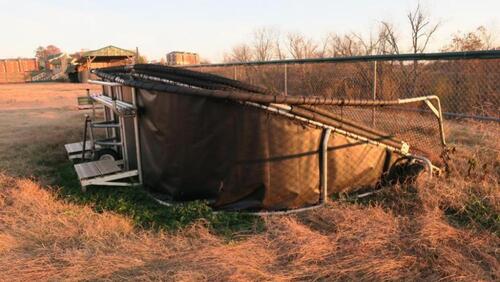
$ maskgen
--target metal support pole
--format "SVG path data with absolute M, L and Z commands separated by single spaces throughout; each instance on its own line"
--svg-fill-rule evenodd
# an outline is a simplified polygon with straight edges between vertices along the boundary
M 88 101 L 90 101 L 92 105 L 92 119 L 95 120 L 96 118 L 95 104 L 93 100 L 90 97 L 90 89 L 87 88 L 86 90 Z
M 82 149 L 82 156 L 81 158 L 83 162 L 85 159 L 86 144 L 87 138 L 87 130 L 88 124 L 90 121 L 90 119 L 88 115 L 85 115 L 84 132 L 83 136 Z
M 137 168 L 138 172 L 139 184 L 143 184 L 142 164 L 141 153 L 140 138 L 139 134 L 138 113 L 140 111 L 136 111 L 136 113 L 134 117 L 134 130 L 135 142 L 136 150 Z M 137 109 L 137 97 L 135 88 L 131 88 L 132 94 L 132 103 Z
M 321 143 L 320 168 L 320 201 L 319 199 L 320 204 L 326 203 L 328 198 L 327 184 L 328 178 L 328 143 L 331 132 L 331 128 L 327 128 L 323 131 L 323 135 Z
M 106 107 L 104 107 L 105 109 L 108 113 L 109 117 L 109 121 L 114 122 L 116 122 L 115 113 L 113 109 L 110 109 Z M 114 100 L 116 99 L 115 92 L 115 86 L 109 86 L 109 95 L 113 101 Z M 112 127 L 114 128 L 110 128 L 110 138 L 116 138 L 118 134 L 117 135 L 117 131 L 118 131 L 116 127 Z M 115 151 L 118 151 L 118 147 L 116 146 L 114 146 Z
M 129 170 L 128 148 L 127 143 L 125 129 L 125 119 L 122 115 L 118 115 L 119 129 L 119 136 L 121 147 L 122 156 L 124 161 L 124 166 L 125 170 Z M 121 86 L 117 87 L 116 88 L 117 92 L 115 98 L 117 98 L 113 100 L 113 107 L 115 111 L 116 109 L 116 104 L 117 100 L 119 101 L 123 101 L 123 97 L 122 88 Z
M 284 64 L 284 95 L 287 96 L 288 94 L 288 71 L 287 64 Z
M 374 61 L 373 72 L 374 72 L 373 79 L 373 93 L 372 91 L 373 97 L 372 95 L 373 100 L 376 100 L 377 98 L 377 61 Z M 375 126 L 375 113 L 376 109 L 374 107 L 372 110 L 372 126 Z

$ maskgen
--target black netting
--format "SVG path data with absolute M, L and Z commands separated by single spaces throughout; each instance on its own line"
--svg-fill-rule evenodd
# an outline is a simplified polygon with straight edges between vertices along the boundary
M 196 68 L 197 71 L 154 65 L 138 65 L 126 68 L 112 68 L 102 71 L 97 71 L 102 77 L 145 89 L 206 96 L 262 103 L 281 103 L 294 105 L 293 113 L 301 115 L 313 120 L 318 120 L 317 115 L 321 116 L 320 121 L 336 128 L 344 128 L 346 123 L 354 126 L 347 126 L 346 130 L 384 143 L 398 149 L 402 149 L 403 142 L 410 146 L 410 152 L 427 157 L 436 162 L 444 149 L 439 121 L 435 112 L 439 107 L 438 101 L 413 101 L 409 103 L 398 103 L 396 99 L 432 95 L 432 91 L 423 91 L 431 89 L 427 80 L 407 80 L 400 77 L 408 78 L 408 71 L 416 69 L 420 78 L 426 77 L 425 69 L 430 69 L 429 65 L 384 63 L 364 62 L 331 64 L 330 63 L 279 65 L 258 65 Z M 317 109 L 303 109 L 313 104 Z M 368 133 L 371 129 L 375 130 L 375 134 Z M 370 105 L 375 102 L 380 104 Z
M 139 97 L 138 108 L 144 157 L 145 184 L 156 193 L 164 193 L 174 200 L 209 199 L 217 207 L 229 209 L 262 209 L 279 210 L 314 204 L 319 198 L 322 187 L 328 187 L 328 193 L 349 192 L 386 183 L 403 182 L 412 170 L 405 169 L 403 174 L 395 166 L 403 158 L 409 166 L 418 165 L 418 171 L 423 167 L 409 154 L 427 157 L 436 164 L 443 150 L 439 113 L 439 103 L 431 97 L 406 100 L 397 100 L 423 94 L 421 84 L 399 85 L 400 96 L 388 90 L 388 82 L 375 73 L 372 61 L 358 63 L 236 66 L 199 68 L 195 71 L 157 65 L 139 65 L 98 70 L 93 71 L 101 78 L 136 88 Z

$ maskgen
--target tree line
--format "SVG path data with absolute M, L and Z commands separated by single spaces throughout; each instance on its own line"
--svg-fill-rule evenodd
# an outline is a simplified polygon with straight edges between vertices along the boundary
M 419 6 L 409 12 L 406 16 L 409 26 L 410 42 L 406 42 L 409 47 L 404 47 L 401 38 L 396 31 L 394 24 L 382 20 L 377 27 L 377 32 L 375 36 L 371 35 L 367 38 L 356 32 L 341 35 L 334 33 L 327 34 L 322 41 L 318 41 L 298 32 L 291 32 L 284 34 L 277 29 L 264 27 L 254 30 L 252 40 L 232 47 L 224 56 L 224 62 L 240 62 L 314 58 L 348 56 L 412 53 L 424 53 L 428 48 L 429 44 L 442 24 L 434 20 Z M 500 49 L 500 46 L 494 46 L 494 36 L 485 26 L 480 26 L 476 30 L 466 33 L 458 33 L 454 34 L 450 43 L 442 47 L 440 51 L 464 51 L 479 50 Z

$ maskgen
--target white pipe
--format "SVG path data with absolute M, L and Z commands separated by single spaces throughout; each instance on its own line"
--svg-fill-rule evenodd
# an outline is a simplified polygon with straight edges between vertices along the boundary
M 428 179 L 429 181 L 432 180 L 433 168 L 432 162 L 427 158 L 421 156 L 411 155 L 410 156 L 410 157 L 421 161 L 426 165 L 428 169 L 429 177 Z
M 106 86 L 112 86 L 110 87 L 116 86 L 120 86 L 123 84 L 112 82 L 101 81 L 95 80 L 88 80 L 88 83 L 93 84 L 101 85 Z
M 261 104 L 250 102 L 242 102 L 243 104 L 255 107 L 262 109 L 285 116 L 290 118 L 299 120 L 318 127 L 325 129 L 331 129 L 333 133 L 338 133 L 348 137 L 356 139 L 373 145 L 380 146 L 387 149 L 400 153 L 402 155 L 408 155 L 408 152 L 403 151 L 402 148 L 396 148 L 386 144 L 375 141 L 369 139 L 334 127 L 326 125 L 322 123 L 305 118 L 288 112 L 287 110 L 282 109 L 290 106 L 284 104 L 283 106 L 279 105 L 280 108 L 275 107 L 267 106 Z M 271 105 L 276 106 L 276 103 Z

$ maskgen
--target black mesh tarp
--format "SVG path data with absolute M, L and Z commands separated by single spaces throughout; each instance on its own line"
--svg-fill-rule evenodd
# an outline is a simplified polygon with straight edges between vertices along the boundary
M 205 91 L 206 87 L 200 86 L 210 84 L 211 91 L 227 92 L 230 97 L 234 92 L 252 95 L 274 95 L 249 86 L 233 84 L 226 79 L 222 80 L 201 79 L 180 73 L 175 73 L 177 78 L 171 75 L 164 75 L 155 68 L 146 74 L 138 70 L 132 72 L 119 68 L 97 72 L 102 78 L 119 82 L 137 88 L 140 140 L 144 185 L 153 192 L 175 201 L 202 199 L 211 201 L 214 207 L 223 209 L 278 210 L 303 207 L 316 204 L 319 198 L 320 176 L 320 149 L 323 130 L 288 117 L 245 105 L 236 99 L 216 97 L 205 95 L 193 95 L 193 91 Z M 334 132 L 328 143 L 328 193 L 345 192 L 378 185 L 396 158 L 396 154 L 382 146 L 377 146 Z M 366 136 L 373 136 L 373 132 L 367 131 Z M 386 142 L 398 142 L 389 138 Z M 189 79 L 197 80 L 189 84 Z

